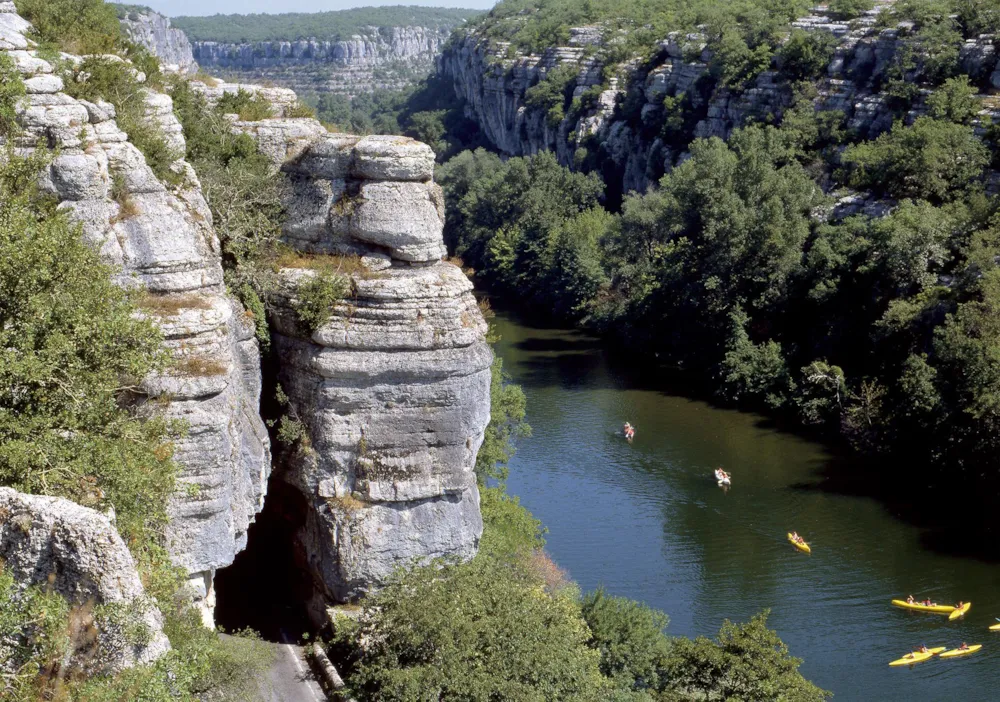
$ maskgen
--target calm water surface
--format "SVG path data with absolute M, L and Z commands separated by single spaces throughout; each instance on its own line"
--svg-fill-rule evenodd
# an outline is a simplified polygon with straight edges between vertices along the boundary
M 1000 700 L 1000 635 L 986 631 L 1000 613 L 1000 566 L 930 548 L 925 531 L 897 518 L 879 501 L 831 492 L 823 476 L 833 459 L 822 446 L 772 428 L 761 416 L 719 409 L 657 389 L 656 380 L 617 360 L 613 363 L 594 340 L 575 332 L 527 327 L 502 314 L 495 322 L 503 338 L 497 347 L 508 371 L 525 390 L 533 436 L 520 442 L 507 487 L 548 527 L 548 550 L 586 591 L 602 585 L 613 593 L 641 600 L 668 613 L 672 635 L 714 635 L 725 618 L 742 621 L 764 608 L 773 610 L 769 622 L 795 655 L 805 659 L 803 675 L 844 700 Z M 984 644 L 984 649 L 966 660 L 932 660 L 911 668 L 891 669 L 886 664 L 920 644 L 956 646 L 963 641 Z M 964 621 L 950 622 L 944 617 L 911 613 L 889 606 L 890 599 L 911 593 L 949 603 L 961 599 L 975 603 Z M 786 540 L 786 531 L 797 529 L 814 547 L 811 557 L 797 552 Z M 734 487 L 725 493 L 710 477 L 715 466 L 723 466 L 733 475 Z M 637 438 L 629 446 L 618 432 L 625 419 L 637 426 Z

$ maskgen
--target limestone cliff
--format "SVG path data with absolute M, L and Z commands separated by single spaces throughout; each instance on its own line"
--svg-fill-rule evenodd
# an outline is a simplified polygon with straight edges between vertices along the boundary
M 187 433 L 175 443 L 181 487 L 170 506 L 169 547 L 175 562 L 190 574 L 195 597 L 203 604 L 206 620 L 210 622 L 214 571 L 229 564 L 245 545 L 249 523 L 261 508 L 270 468 L 269 438 L 259 414 L 260 360 L 252 323 L 238 303 L 227 295 L 223 283 L 219 243 L 212 226 L 212 217 L 193 170 L 180 158 L 172 165 L 180 184 L 168 187 L 156 177 L 143 156 L 116 123 L 113 105 L 76 100 L 63 92 L 63 82 L 24 36 L 30 25 L 15 13 L 13 2 L 1 2 L 0 7 L 0 47 L 14 59 L 29 93 L 17 108 L 22 130 L 13 143 L 21 153 L 30 153 L 42 142 L 55 152 L 42 184 L 82 224 L 83 234 L 110 263 L 120 267 L 122 285 L 143 285 L 148 292 L 145 310 L 160 322 L 167 348 L 176 361 L 166 373 L 144 380 L 145 396 L 161 405 L 168 416 L 186 421 Z M 148 118 L 160 124 L 174 148 L 183 153 L 183 138 L 168 96 L 147 91 Z
M 343 40 L 331 41 L 311 39 L 246 43 L 227 43 L 211 41 L 196 41 L 193 45 L 194 59 L 206 70 L 247 81 L 264 79 L 300 92 L 335 92 L 353 95 L 378 89 L 401 89 L 428 74 L 450 33 L 451 27 L 400 26 L 387 28 L 369 27 L 365 32 Z
M 181 73 L 192 74 L 198 72 L 198 66 L 194 58 L 192 46 L 184 32 L 171 26 L 171 20 L 156 12 L 131 10 L 120 14 L 121 25 L 127 36 L 134 42 L 146 48 L 160 59 L 164 69 Z
M 401 137 L 361 137 L 328 133 L 314 119 L 278 120 L 236 124 L 236 128 L 254 135 L 288 175 L 292 185 L 284 239 L 304 256 L 282 270 L 283 285 L 274 322 L 274 339 L 281 359 L 280 382 L 290 399 L 289 413 L 305 423 L 308 437 L 286 460 L 279 475 L 302 492 L 310 508 L 297 540 L 322 600 L 349 600 L 379 585 L 396 567 L 435 557 L 472 557 L 483 529 L 473 467 L 488 422 L 491 352 L 484 338 L 486 327 L 467 278 L 456 266 L 442 261 L 443 199 L 432 179 L 434 156 L 426 145 Z M 315 329 L 306 328 L 296 314 L 299 293 L 322 265 L 350 278 L 350 292 Z
M 604 78 L 604 67 L 594 57 L 593 45 L 602 41 L 600 27 L 573 28 L 568 46 L 553 47 L 540 54 L 523 55 L 502 42 L 491 41 L 473 30 L 446 48 L 438 63 L 438 71 L 453 82 L 457 95 L 466 101 L 468 113 L 500 152 L 514 156 L 552 150 L 564 165 L 572 167 L 596 155 L 604 165 L 605 180 L 623 192 L 644 190 L 684 157 L 684 145 L 673 145 L 661 135 L 665 114 L 664 98 L 686 95 L 698 119 L 692 137 L 727 136 L 733 129 L 753 119 L 766 121 L 780 116 L 792 100 L 791 83 L 777 64 L 757 77 L 744 91 L 730 91 L 707 79 L 711 54 L 700 35 L 671 34 L 660 43 L 657 57 L 646 63 L 631 61 L 614 67 L 610 81 Z M 849 128 L 868 139 L 891 127 L 893 116 L 887 96 L 880 92 L 893 55 L 907 44 L 905 26 L 884 29 L 876 27 L 876 15 L 892 0 L 879 0 L 875 9 L 850 24 L 834 21 L 823 6 L 814 9 L 814 14 L 796 21 L 792 26 L 808 32 L 830 32 L 838 43 L 825 75 L 816 84 L 815 109 L 844 111 Z M 527 106 L 525 92 L 557 66 L 570 65 L 578 71 L 571 95 L 577 107 L 570 106 L 563 120 L 553 123 L 544 110 Z M 961 51 L 961 67 L 975 79 L 989 80 L 1000 88 L 1000 74 L 991 36 L 967 41 Z M 924 94 L 908 115 L 909 121 L 922 112 Z

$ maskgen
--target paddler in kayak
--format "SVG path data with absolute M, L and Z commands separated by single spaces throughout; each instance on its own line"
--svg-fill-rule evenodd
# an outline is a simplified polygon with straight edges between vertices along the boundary
M 798 543 L 803 543 L 803 540 L 801 536 L 797 534 L 794 530 L 791 534 L 793 540 Z
M 958 648 L 958 650 L 968 650 L 969 647 L 966 642 L 963 642 Z
M 926 647 L 926 645 L 922 645 L 917 649 L 917 653 L 926 653 L 930 650 Z
M 910 604 L 914 604 L 917 602 L 912 594 L 907 597 L 906 603 Z
M 628 421 L 624 425 L 623 432 L 626 439 L 631 440 L 634 438 L 635 433 L 635 429 Z

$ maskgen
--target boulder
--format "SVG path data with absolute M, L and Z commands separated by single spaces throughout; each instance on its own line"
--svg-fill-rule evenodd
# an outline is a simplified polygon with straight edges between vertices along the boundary
M 78 650 L 70 666 L 82 668 L 89 673 L 121 670 L 137 664 L 151 663 L 168 651 L 171 647 L 162 629 L 162 618 L 154 602 L 146 595 L 131 554 L 108 517 L 93 510 L 61 498 L 26 495 L 9 488 L 0 488 L 0 562 L 21 586 L 40 586 L 60 595 L 77 608 L 82 621 L 92 621 L 97 630 L 97 651 Z M 103 616 L 102 611 L 115 611 L 116 616 Z

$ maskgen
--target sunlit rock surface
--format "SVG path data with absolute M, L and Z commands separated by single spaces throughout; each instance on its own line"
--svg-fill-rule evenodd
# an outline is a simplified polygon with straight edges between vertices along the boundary
M 120 268 L 119 283 L 146 288 L 145 312 L 160 322 L 167 348 L 177 362 L 161 375 L 144 380 L 146 397 L 159 403 L 168 417 L 184 420 L 189 429 L 176 443 L 180 488 L 169 506 L 168 546 L 175 562 L 190 574 L 193 592 L 210 624 L 213 598 L 212 581 L 216 569 L 229 565 L 246 543 L 248 526 L 262 507 L 270 465 L 269 438 L 259 414 L 260 360 L 252 322 L 239 304 L 225 293 L 219 247 L 210 211 L 193 170 L 181 158 L 185 142 L 168 96 L 147 90 L 147 118 L 158 123 L 179 158 L 172 166 L 179 184 L 168 187 L 156 177 L 137 148 L 117 126 L 113 105 L 76 100 L 61 92 L 62 83 L 24 36 L 29 26 L 8 2 L 0 4 L 0 46 L 6 46 L 31 90 L 17 110 L 23 130 L 14 143 L 22 154 L 31 153 L 40 141 L 57 151 L 42 179 L 42 187 L 60 200 L 60 205 L 82 224 L 84 237 L 98 249 L 106 261 Z

